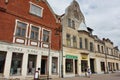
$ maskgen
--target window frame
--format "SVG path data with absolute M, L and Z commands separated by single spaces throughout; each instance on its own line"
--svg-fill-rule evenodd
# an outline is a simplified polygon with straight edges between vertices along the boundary
M 31 14 L 39 17 L 43 17 L 43 12 L 44 8 L 32 2 L 28 2 L 30 3 L 29 12 Z M 34 14 L 36 13 L 31 12 L 31 5 L 33 5 L 41 9 L 41 14 L 40 15 Z
M 18 35 L 16 35 L 17 29 L 18 26 L 17 25 L 18 22 L 26 24 L 26 31 L 25 36 L 17 36 L 20 37 L 27 38 L 28 29 L 29 23 L 16 19 L 15 24 L 14 32 L 13 35 L 16 36 Z
M 51 34 L 52 34 L 51 30 L 43 28 L 42 29 L 42 36 L 41 41 L 47 43 L 51 43 Z M 47 42 L 43 41 L 43 32 L 44 30 L 49 31 L 49 41 Z
M 41 28 L 40 26 L 35 26 L 37 25 L 30 24 L 30 30 L 29 35 L 29 39 L 34 40 L 40 40 Z M 38 39 L 35 39 L 31 38 L 32 27 L 35 27 L 39 29 L 38 32 Z M 34 30 L 34 32 L 35 32 L 35 31 Z M 36 30 L 36 32 L 37 32 L 37 31 Z

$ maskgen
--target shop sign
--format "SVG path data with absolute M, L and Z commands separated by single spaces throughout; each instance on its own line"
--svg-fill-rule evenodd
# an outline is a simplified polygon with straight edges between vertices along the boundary
M 78 59 L 78 57 L 76 56 L 70 55 L 66 55 L 66 58 L 71 59 Z
M 82 59 L 87 59 L 87 55 L 82 55 Z

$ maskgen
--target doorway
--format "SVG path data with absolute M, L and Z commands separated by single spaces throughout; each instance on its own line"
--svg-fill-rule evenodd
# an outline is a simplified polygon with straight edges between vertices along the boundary
M 4 73 L 4 68 L 5 64 L 6 54 L 8 52 L 0 51 L 0 73 Z
M 42 56 L 41 65 L 41 75 L 45 75 L 47 72 L 47 56 Z
M 75 61 L 75 74 L 78 74 L 77 65 L 78 61 L 76 59 Z
M 95 73 L 94 66 L 94 59 L 90 59 L 90 68 L 92 73 Z

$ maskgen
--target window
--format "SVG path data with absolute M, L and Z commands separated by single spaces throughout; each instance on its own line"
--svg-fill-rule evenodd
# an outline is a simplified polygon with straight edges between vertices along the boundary
M 101 62 L 101 71 L 105 71 L 105 63 L 103 62 Z
M 68 73 L 72 73 L 73 71 L 73 59 L 66 59 L 66 72 Z
M 43 41 L 45 42 L 49 42 L 50 40 L 50 31 L 44 30 L 43 31 Z
M 98 47 L 98 51 L 100 54 L 100 45 L 96 46 Z
M 54 57 L 52 57 L 52 72 L 53 74 L 57 74 L 57 73 L 58 67 L 57 69 L 58 65 L 57 67 L 58 62 L 58 58 Z
M 12 58 L 11 67 L 10 71 L 10 75 L 21 75 L 22 69 L 22 62 L 23 54 L 21 53 L 13 53 Z
M 26 32 L 27 24 L 17 21 L 16 33 L 15 34 L 16 36 L 25 37 L 26 36 Z
M 93 51 L 93 44 L 94 43 L 90 42 L 90 51 L 94 52 Z
M 73 36 L 73 47 L 75 47 L 76 49 L 77 45 L 76 36 Z
M 72 28 L 75 28 L 75 22 L 76 21 L 72 20 Z
M 102 52 L 103 53 L 104 53 L 103 46 L 101 46 Z
M 88 41 L 89 40 L 85 39 L 85 49 L 88 49 Z
M 30 3 L 30 13 L 40 17 L 42 17 L 42 14 L 43 8 L 39 6 L 32 3 Z
M 32 26 L 31 29 L 31 33 L 30 38 L 36 40 L 38 40 L 39 32 L 39 28 L 38 28 L 34 26 Z
M 69 46 L 70 48 L 71 44 L 71 39 L 69 34 L 66 35 L 66 40 L 67 46 Z
M 85 68 L 86 69 L 88 65 L 88 61 L 86 60 L 81 60 L 81 71 L 84 72 L 85 72 Z
M 35 70 L 36 66 L 36 61 L 37 57 L 38 56 L 34 55 L 29 54 L 28 57 L 28 64 L 27 71 L 28 69 L 27 73 L 28 71 L 28 75 L 34 75 Z
M 75 28 L 75 21 L 70 19 L 69 17 L 68 19 L 68 27 Z
M 68 18 L 68 27 L 71 27 L 71 20 L 72 19 Z
M 82 48 L 82 38 L 80 38 L 80 48 Z

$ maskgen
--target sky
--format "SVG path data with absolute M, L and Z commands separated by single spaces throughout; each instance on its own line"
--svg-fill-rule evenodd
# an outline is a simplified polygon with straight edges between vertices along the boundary
M 80 7 L 81 10 L 85 18 L 86 24 L 86 25 L 94 30 L 93 33 L 93 34 L 98 36 L 100 39 L 105 38 L 109 38 L 114 44 L 114 46 L 118 46 L 120 50 L 120 0 L 75 0 L 79 3 Z M 55 13 L 60 15 L 65 13 L 65 10 L 70 4 L 73 0 L 48 0 L 49 3 Z

